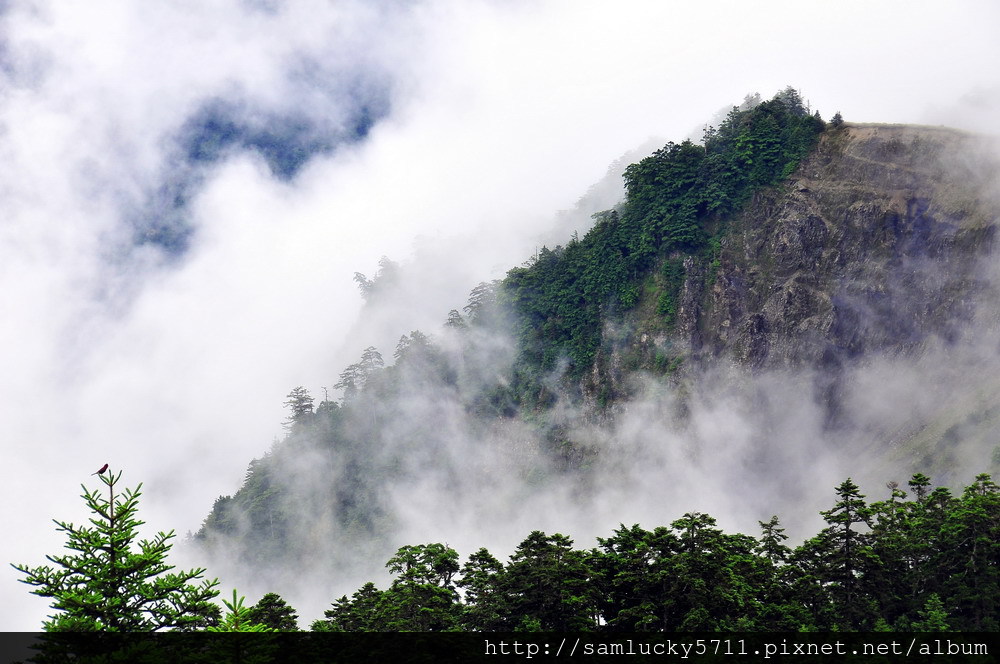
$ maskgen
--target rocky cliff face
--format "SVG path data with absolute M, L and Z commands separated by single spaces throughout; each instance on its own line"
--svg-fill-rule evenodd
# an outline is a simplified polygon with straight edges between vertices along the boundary
M 683 257 L 684 279 L 677 297 L 676 317 L 669 326 L 656 313 L 655 302 L 664 285 L 660 274 L 651 278 L 644 298 L 625 325 L 607 326 L 604 349 L 583 388 L 585 396 L 612 385 L 615 396 L 629 394 L 629 368 L 682 366 L 681 375 L 693 376 L 709 365 L 730 362 L 756 373 L 777 370 L 812 371 L 815 395 L 835 425 L 844 390 L 844 371 L 884 357 L 918 357 L 929 344 L 958 344 L 974 317 L 1000 319 L 995 274 L 991 258 L 1000 216 L 1000 147 L 994 141 L 948 129 L 916 126 L 850 124 L 824 133 L 817 148 L 783 185 L 759 193 L 730 224 L 715 255 Z
M 726 233 L 716 266 L 688 257 L 676 322 L 676 337 L 693 358 L 702 360 L 728 354 L 740 363 L 756 368 L 810 366 L 831 369 L 871 353 L 901 353 L 917 349 L 930 335 L 953 341 L 987 287 L 982 262 L 992 251 L 1000 210 L 994 189 L 999 169 L 979 138 L 946 129 L 883 125 L 851 125 L 825 133 L 817 149 L 782 188 L 758 195 Z

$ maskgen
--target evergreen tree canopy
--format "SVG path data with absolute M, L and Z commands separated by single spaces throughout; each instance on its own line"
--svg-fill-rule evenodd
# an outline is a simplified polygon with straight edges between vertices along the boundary
M 314 400 L 307 390 L 303 386 L 298 386 L 287 395 L 287 399 L 284 404 L 291 412 L 290 417 L 283 423 L 287 429 L 291 429 L 296 425 L 307 421 L 313 414 L 313 406 Z
M 26 576 L 21 581 L 35 587 L 33 594 L 53 598 L 52 607 L 58 612 L 42 625 L 45 631 L 100 631 L 131 632 L 204 628 L 218 615 L 218 607 L 210 601 L 218 595 L 218 580 L 203 580 L 196 585 L 191 583 L 201 578 L 205 570 L 201 568 L 176 573 L 166 560 L 174 535 L 173 531 L 159 533 L 150 540 L 139 540 L 138 529 L 144 522 L 137 518 L 141 484 L 134 489 L 116 490 L 122 474 L 109 472 L 97 476 L 108 493 L 83 487 L 82 497 L 93 515 L 90 526 L 79 526 L 56 520 L 57 530 L 67 534 L 66 548 L 72 553 L 45 556 L 54 564 L 35 567 L 12 565 Z
M 290 606 L 277 593 L 266 593 L 254 606 L 249 608 L 247 616 L 251 622 L 263 625 L 273 630 L 280 631 L 298 631 L 297 616 L 295 609 Z
M 227 612 L 218 625 L 209 626 L 206 631 L 213 632 L 269 632 L 276 630 L 255 620 L 252 608 L 245 606 L 245 597 L 239 596 L 237 590 L 233 589 L 232 601 L 222 600 Z
M 888 499 L 869 505 L 850 478 L 837 486 L 835 506 L 822 513 L 829 526 L 792 550 L 776 516 L 761 524 L 761 537 L 723 533 L 710 515 L 690 512 L 663 528 L 621 527 L 590 551 L 577 550 L 566 536 L 532 531 L 504 564 L 481 548 L 459 568 L 456 552 L 441 544 L 401 547 L 386 566 L 398 576 L 385 592 L 368 583 L 352 596 L 339 599 L 313 629 L 339 631 L 447 630 L 492 631 L 590 631 L 631 632 L 720 631 L 725 632 L 866 630 L 995 631 L 998 619 L 996 566 L 1000 518 L 1000 490 L 988 475 L 981 475 L 956 499 L 944 488 L 930 490 L 927 476 L 916 474 L 909 485 L 918 489 L 913 501 L 892 482 Z
M 635 307 L 652 270 L 675 255 L 701 256 L 711 261 L 716 257 L 728 216 L 739 211 L 755 190 L 778 183 L 790 175 L 815 144 L 825 125 L 821 119 L 808 113 L 798 92 L 788 87 L 769 101 L 734 107 L 720 127 L 706 129 L 703 146 L 689 141 L 669 144 L 624 170 L 626 197 L 621 207 L 595 215 L 595 224 L 582 239 L 573 238 L 565 247 L 542 248 L 530 264 L 510 270 L 497 293 L 498 301 L 514 313 L 523 369 L 534 372 L 551 370 L 561 358 L 568 358 L 570 374 L 578 377 L 590 367 L 600 346 L 604 318 Z M 659 306 L 664 316 L 672 316 L 671 287 L 675 297 L 677 287 L 668 285 Z

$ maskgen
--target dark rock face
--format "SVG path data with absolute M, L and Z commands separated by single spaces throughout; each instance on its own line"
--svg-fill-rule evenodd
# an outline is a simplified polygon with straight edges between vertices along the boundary
M 998 167 L 981 149 L 981 139 L 948 130 L 921 127 L 852 125 L 825 135 L 818 148 L 781 190 L 759 194 L 733 223 L 726 237 L 714 279 L 706 278 L 706 268 L 694 258 L 685 263 L 686 279 L 680 298 L 675 333 L 694 359 L 703 360 L 726 355 L 751 368 L 793 367 L 832 370 L 869 353 L 910 353 L 933 335 L 951 341 L 974 312 L 971 303 L 986 283 L 977 276 L 992 248 L 1000 207 L 993 193 Z
M 873 362 L 919 359 L 931 348 L 964 348 L 975 334 L 967 323 L 987 318 L 1000 329 L 1000 270 L 992 252 L 1000 216 L 1000 142 L 944 128 L 853 124 L 823 134 L 817 147 L 790 178 L 778 187 L 758 192 L 737 217 L 719 222 L 728 224 L 717 257 L 673 254 L 669 260 L 683 259 L 683 282 L 674 297 L 674 316 L 666 320 L 656 304 L 666 289 L 666 277 L 656 272 L 648 278 L 638 306 L 605 326 L 603 346 L 587 378 L 579 387 L 587 408 L 601 417 L 606 404 L 623 403 L 644 388 L 630 379 L 634 369 L 644 369 L 688 386 L 714 364 L 734 364 L 753 373 L 785 370 L 812 377 L 813 403 L 824 409 L 828 427 L 838 429 L 847 424 L 839 416 L 848 400 L 857 398 L 852 385 L 859 369 Z

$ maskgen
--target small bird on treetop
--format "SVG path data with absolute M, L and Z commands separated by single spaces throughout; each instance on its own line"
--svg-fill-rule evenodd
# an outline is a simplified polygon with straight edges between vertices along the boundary
M 99 470 L 91 474 L 94 475 L 102 474 L 108 469 L 108 465 L 106 462 Z

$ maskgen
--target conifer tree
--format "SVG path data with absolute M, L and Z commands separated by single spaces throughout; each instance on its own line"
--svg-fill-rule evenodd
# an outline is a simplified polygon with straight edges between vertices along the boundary
M 786 562 L 791 549 L 782 543 L 789 538 L 784 533 L 785 529 L 780 527 L 780 522 L 777 515 L 773 515 L 768 522 L 758 521 L 762 531 L 758 546 L 759 552 L 773 564 L 776 565 Z
M 306 422 L 313 416 L 314 412 L 313 407 L 314 399 L 304 387 L 298 386 L 287 395 L 287 399 L 284 403 L 285 407 L 289 408 L 291 413 L 288 419 L 283 422 L 285 428 L 290 430 L 297 424 Z
M 481 548 L 472 555 L 460 571 L 461 577 L 457 584 L 464 592 L 465 602 L 462 615 L 462 627 L 467 630 L 487 632 L 502 631 L 506 624 L 505 620 L 509 611 L 506 603 L 508 599 L 502 590 L 504 579 L 504 565 L 485 548 Z
M 456 551 L 444 544 L 434 543 L 424 545 L 404 546 L 386 563 L 386 567 L 398 576 L 381 596 L 378 611 L 386 620 L 385 628 L 389 631 L 448 631 L 456 628 L 460 614 L 459 597 L 452 579 L 459 572 L 458 555 Z
M 256 621 L 253 616 L 253 608 L 244 606 L 245 597 L 238 595 L 234 588 L 232 601 L 222 600 L 228 612 L 219 624 L 208 628 L 208 632 L 271 632 L 275 629 Z
M 961 622 L 960 628 L 975 631 L 997 631 L 1000 627 L 998 616 L 1000 609 L 1000 573 L 997 563 L 1000 558 L 1000 489 L 989 474 L 980 474 L 964 491 L 960 499 L 953 504 L 942 526 L 942 544 L 937 563 L 950 572 L 945 584 L 950 599 L 949 604 L 954 606 L 954 622 Z
M 873 556 L 868 537 L 858 529 L 859 525 L 871 526 L 871 513 L 857 484 L 848 478 L 836 488 L 838 500 L 833 509 L 820 512 L 830 526 L 824 529 L 819 536 L 827 547 L 828 576 L 826 580 L 833 583 L 831 589 L 841 628 L 852 629 L 871 627 L 868 621 L 873 619 L 871 615 L 870 600 L 861 586 L 860 579 L 869 566 Z
M 190 583 L 201 578 L 206 569 L 198 568 L 182 572 L 170 572 L 174 567 L 165 561 L 175 532 L 159 532 L 150 540 L 139 540 L 138 528 L 145 523 L 136 517 L 141 486 L 117 493 L 120 472 L 97 475 L 108 491 L 105 498 L 100 490 L 89 490 L 84 484 L 82 497 L 95 516 L 90 518 L 91 526 L 80 526 L 56 520 L 57 530 L 68 534 L 67 554 L 46 556 L 54 566 L 12 565 L 26 577 L 20 581 L 35 587 L 32 594 L 53 598 L 51 607 L 57 611 L 43 625 L 44 631 L 90 631 L 145 632 L 166 629 L 195 629 L 205 627 L 218 615 L 218 607 L 209 600 L 217 596 L 218 580 L 202 580 L 197 586 Z
M 311 630 L 318 632 L 373 632 L 388 631 L 383 618 L 380 614 L 379 608 L 384 592 L 380 590 L 371 582 L 367 582 L 349 598 L 345 595 L 333 603 L 332 607 L 324 612 L 325 620 L 317 620 L 312 623 Z
M 922 609 L 918 611 L 918 620 L 912 623 L 911 628 L 913 631 L 924 632 L 947 632 L 951 629 L 948 623 L 948 617 L 942 601 L 938 595 L 935 593 L 929 596 Z
M 248 617 L 254 623 L 260 624 L 277 631 L 298 631 L 297 614 L 294 608 L 288 605 L 285 600 L 275 593 L 267 593 L 252 607 L 248 611 Z
M 894 480 L 886 485 L 890 492 L 888 500 L 873 503 L 870 507 L 872 529 L 870 534 L 871 548 L 873 554 L 871 566 L 865 580 L 865 590 L 877 604 L 882 618 L 888 624 L 894 624 L 907 610 L 917 590 L 912 587 L 914 557 L 910 516 L 914 504 L 904 500 L 907 495 Z
M 649 544 L 650 533 L 636 524 L 629 528 L 622 524 L 610 538 L 598 538 L 599 548 L 591 550 L 589 558 L 598 592 L 598 606 L 600 614 L 611 631 L 638 631 L 656 623 L 657 612 L 655 599 L 651 598 L 649 589 L 653 568 L 656 563 L 656 552 Z
M 572 548 L 572 540 L 563 534 L 547 535 L 540 531 L 533 531 L 517 548 L 505 570 L 506 584 L 505 590 L 509 597 L 514 620 L 521 619 L 513 626 L 515 631 L 564 631 L 593 629 L 597 610 L 596 590 L 591 583 L 591 573 L 585 553 Z
M 245 597 L 238 595 L 234 588 L 231 601 L 222 600 L 227 612 L 219 624 L 208 628 L 208 632 L 227 633 L 228 638 L 217 638 L 210 641 L 201 661 L 220 662 L 236 662 L 248 664 L 262 664 L 275 661 L 287 661 L 287 658 L 278 658 L 279 644 L 275 642 L 274 635 L 262 634 L 277 631 L 256 621 L 252 617 L 252 609 L 244 604 Z M 251 633 L 253 637 L 248 637 L 246 633 Z

